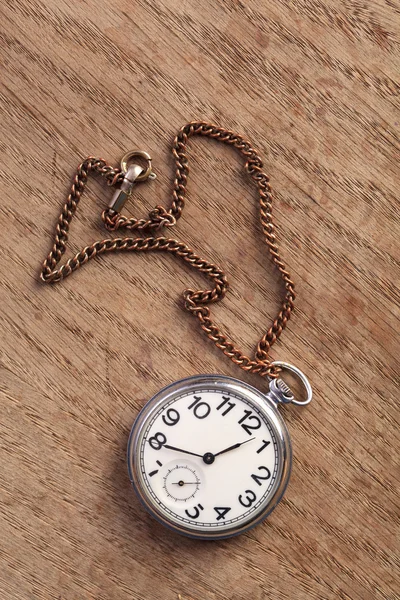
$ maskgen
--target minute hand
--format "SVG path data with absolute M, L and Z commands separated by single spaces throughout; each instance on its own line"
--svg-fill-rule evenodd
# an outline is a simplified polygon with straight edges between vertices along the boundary
M 255 439 L 255 437 L 254 437 L 239 443 L 235 444 L 219 452 L 214 454 L 214 456 L 217 456 L 227 452 L 235 449 Z
M 169 449 L 183 453 L 200 457 L 204 456 L 193 452 L 178 448 L 167 444 L 163 444 L 163 447 Z

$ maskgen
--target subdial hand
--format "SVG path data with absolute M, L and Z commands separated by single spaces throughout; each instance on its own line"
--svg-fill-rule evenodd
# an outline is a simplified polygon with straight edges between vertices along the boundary
M 219 452 L 214 454 L 214 457 L 235 449 L 255 439 L 255 437 L 253 437 L 243 442 L 235 444 Z
M 197 482 L 199 481 L 193 482 L 188 482 L 181 481 L 177 482 L 172 482 L 172 485 L 177 485 L 181 487 L 185 485 L 199 485 L 197 484 L 201 482 Z
M 200 457 L 204 456 L 193 452 L 182 449 L 166 444 L 164 444 L 163 447 L 169 449 L 183 453 L 191 455 Z

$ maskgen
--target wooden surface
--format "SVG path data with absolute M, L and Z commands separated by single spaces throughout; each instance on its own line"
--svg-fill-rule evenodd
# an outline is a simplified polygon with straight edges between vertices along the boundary
M 1 240 L 0 599 L 5 600 L 156 600 L 329 599 L 374 600 L 399 598 L 398 565 L 398 375 L 399 224 L 398 173 L 400 3 L 396 0 L 273 0 L 181 2 L 177 0 L 57 2 L 5 0 L 2 4 L 1 151 Z M 171 141 L 180 126 L 192 119 L 210 120 L 244 134 L 262 152 L 275 192 L 275 215 L 283 252 L 297 286 L 298 297 L 294 316 L 272 356 L 295 363 L 309 375 L 316 395 L 312 404 L 303 411 L 289 406 L 284 412 L 292 436 L 295 458 L 292 478 L 284 501 L 263 525 L 236 539 L 214 543 L 195 542 L 167 532 L 145 513 L 130 488 L 125 461 L 126 436 L 139 409 L 160 387 L 182 377 L 201 372 L 222 372 L 266 388 L 263 380 L 241 373 L 201 334 L 195 320 L 182 310 L 182 291 L 189 286 L 204 286 L 204 280 L 169 256 L 116 255 L 99 258 L 58 286 L 44 286 L 37 275 L 50 246 L 55 222 L 77 164 L 87 155 L 102 156 L 115 165 L 125 151 L 138 146 L 152 153 L 157 180 L 138 188 L 126 212 L 142 216 L 156 204 L 169 202 L 172 173 Z M 275 314 L 283 290 L 260 241 L 255 194 L 234 151 L 209 141 L 195 140 L 191 147 L 192 163 L 189 200 L 174 234 L 227 270 L 232 290 L 213 311 L 218 322 L 249 353 Z M 70 253 L 105 235 L 99 216 L 111 193 L 98 181 L 92 183 L 72 228 Z

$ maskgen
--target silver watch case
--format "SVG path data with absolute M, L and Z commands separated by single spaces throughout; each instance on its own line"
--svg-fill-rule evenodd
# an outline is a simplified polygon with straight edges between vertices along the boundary
M 148 512 L 166 527 L 186 536 L 197 539 L 214 540 L 232 537 L 241 534 L 260 523 L 270 514 L 280 501 L 288 484 L 291 470 L 292 454 L 290 437 L 283 419 L 278 410 L 277 405 L 273 400 L 255 388 L 237 379 L 222 375 L 214 375 L 209 374 L 189 377 L 175 382 L 167 386 L 160 391 L 142 408 L 133 425 L 128 442 L 127 457 L 129 477 L 138 497 Z M 219 532 L 199 528 L 193 529 L 184 525 L 175 523 L 162 508 L 155 501 L 142 483 L 139 475 L 140 471 L 140 449 L 143 430 L 148 420 L 173 398 L 199 389 L 200 386 L 209 389 L 221 389 L 226 393 L 230 392 L 241 395 L 253 402 L 261 412 L 265 414 L 274 431 L 276 437 L 278 454 L 278 471 L 274 488 L 255 514 L 251 516 L 250 520 Z

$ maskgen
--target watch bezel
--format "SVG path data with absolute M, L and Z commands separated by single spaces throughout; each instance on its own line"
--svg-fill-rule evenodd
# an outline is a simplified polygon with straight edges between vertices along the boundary
M 278 411 L 276 404 L 264 394 L 249 384 L 231 377 L 223 375 L 206 374 L 188 377 L 169 384 L 154 395 L 142 408 L 133 425 L 128 441 L 127 456 L 129 477 L 138 497 L 148 512 L 166 527 L 186 536 L 197 539 L 213 540 L 233 537 L 247 531 L 261 522 L 272 512 L 282 498 L 289 481 L 291 469 L 292 455 L 290 436 L 282 417 Z M 279 464 L 276 484 L 266 504 L 247 521 L 219 530 L 193 529 L 189 526 L 175 522 L 162 511 L 156 504 L 142 481 L 140 463 L 140 443 L 143 429 L 149 420 L 160 407 L 177 396 L 200 386 L 211 388 L 224 389 L 243 396 L 255 404 L 259 409 L 267 414 L 269 422 L 273 428 L 276 440 L 279 457 Z

